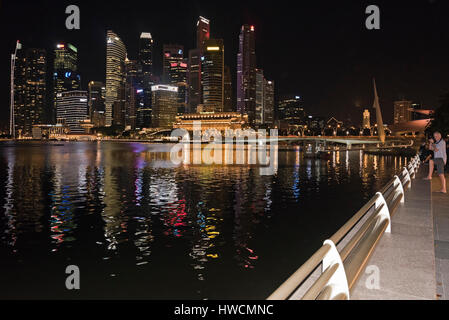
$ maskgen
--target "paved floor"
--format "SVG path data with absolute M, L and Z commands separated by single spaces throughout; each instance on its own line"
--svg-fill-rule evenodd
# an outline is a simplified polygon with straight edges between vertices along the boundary
M 434 233 L 435 247 L 436 269 L 436 285 L 437 299 L 449 300 L 449 195 L 435 192 L 439 190 L 441 185 L 438 178 L 434 177 L 432 181 L 432 206 L 434 221 Z M 446 175 L 446 180 L 449 181 L 449 175 Z
M 366 269 L 353 289 L 351 295 L 351 299 L 373 300 L 406 299 L 437 299 L 437 278 L 439 274 L 438 283 L 443 279 L 442 294 L 447 293 L 449 276 L 449 201 L 445 202 L 446 208 L 438 200 L 436 205 L 434 200 L 438 198 L 431 193 L 431 182 L 421 179 L 425 176 L 427 167 L 422 166 L 413 181 L 411 188 L 406 191 L 405 202 L 399 206 L 392 219 L 391 233 L 385 233 L 368 262 Z M 442 234 L 435 243 L 434 238 L 434 218 L 432 209 L 437 211 L 435 223 L 439 226 L 435 234 Z M 378 286 L 375 285 L 376 274 L 378 274 Z M 435 256 L 438 257 L 437 266 Z M 444 224 L 440 223 L 444 220 Z

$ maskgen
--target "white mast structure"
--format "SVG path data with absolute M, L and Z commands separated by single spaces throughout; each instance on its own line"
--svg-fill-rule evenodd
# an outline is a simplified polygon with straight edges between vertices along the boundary
M 381 142 L 381 143 L 385 143 L 385 133 L 383 121 L 380 107 L 379 102 L 379 98 L 377 92 L 376 83 L 374 78 L 373 77 L 374 93 L 374 102 L 373 106 L 376 110 L 376 115 L 377 125 L 378 135 Z
M 14 102 L 14 81 L 15 63 L 17 52 L 17 50 L 21 49 L 21 45 L 19 41 L 20 40 L 17 40 L 15 50 L 13 54 L 11 54 L 11 78 L 10 99 L 10 135 L 14 140 L 15 138 L 15 121 Z

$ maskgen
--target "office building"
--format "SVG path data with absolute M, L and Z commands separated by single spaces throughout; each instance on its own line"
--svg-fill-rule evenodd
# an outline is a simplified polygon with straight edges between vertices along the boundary
M 264 78 L 264 95 L 263 116 L 263 122 L 261 122 L 265 125 L 271 126 L 274 122 L 274 104 L 275 106 L 274 97 L 274 81 L 271 81 Z
M 235 110 L 233 104 L 232 85 L 232 81 L 231 72 L 229 66 L 225 65 L 224 70 L 224 104 L 223 111 L 228 112 L 236 111 Z
M 106 48 L 106 94 L 105 105 L 106 121 L 105 119 L 106 126 L 111 126 L 113 123 L 113 110 L 122 107 L 120 106 L 113 106 L 117 100 L 120 104 L 124 99 L 124 95 L 125 78 L 125 69 L 126 49 L 124 44 L 117 34 L 110 30 L 108 30 L 106 39 L 107 43 Z
M 16 136 L 27 137 L 32 136 L 32 129 L 33 125 L 43 124 L 45 108 L 46 92 L 47 88 L 46 79 L 47 61 L 45 49 L 30 48 L 18 50 L 17 52 L 15 68 L 14 89 L 14 119 Z
M 239 49 L 237 57 L 237 110 L 242 113 L 248 114 L 248 118 L 251 125 L 255 120 L 256 96 L 256 65 L 255 42 L 255 26 L 243 25 L 239 37 Z
M 278 109 L 278 120 L 282 120 L 291 125 L 299 125 L 304 123 L 305 119 L 305 113 L 303 103 L 303 101 L 300 96 L 296 95 L 286 95 L 279 98 Z
M 57 94 L 66 91 L 81 90 L 81 79 L 78 70 L 78 52 L 76 47 L 69 43 L 58 43 L 54 51 L 54 57 L 53 90 L 53 97 L 54 109 L 51 116 L 53 123 L 55 120 L 56 102 Z
M 84 121 L 88 119 L 88 95 L 87 91 L 77 90 L 73 91 L 65 91 L 57 94 L 57 107 L 56 111 L 57 123 L 64 123 L 68 128 L 70 133 L 84 133 L 85 129 L 81 125 Z
M 177 111 L 178 103 L 177 105 L 178 89 L 176 86 L 162 85 L 153 85 L 152 88 L 152 99 L 153 103 L 152 110 L 152 126 L 156 128 L 172 128 L 175 121 L 176 121 Z
M 99 81 L 90 81 L 88 84 L 88 113 L 90 117 L 92 124 L 96 127 L 104 127 L 106 118 L 105 117 L 105 97 L 106 89 L 104 83 Z
M 223 40 L 219 39 L 209 39 L 204 42 L 204 52 L 202 58 L 201 68 L 202 88 L 203 105 L 207 110 L 215 112 L 222 112 L 224 105 L 224 49 Z
M 394 124 L 402 123 L 407 122 L 412 120 L 412 112 L 413 114 L 412 107 L 412 101 L 402 100 L 400 101 L 395 101 L 394 104 Z

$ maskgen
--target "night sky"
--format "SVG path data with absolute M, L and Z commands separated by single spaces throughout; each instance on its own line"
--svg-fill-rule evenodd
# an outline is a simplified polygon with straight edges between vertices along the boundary
M 391 1 L 319 1 L 205 1 L 193 0 L 175 1 L 81 1 L 2 1 L 0 5 L 0 22 L 2 30 L 0 96 L 0 124 L 7 125 L 9 110 L 9 82 L 10 56 L 18 39 L 27 47 L 45 48 L 50 54 L 58 41 L 70 42 L 78 48 L 80 73 L 84 90 L 90 80 L 105 81 L 105 32 L 109 27 L 124 40 L 130 60 L 137 57 L 138 39 L 141 32 L 151 32 L 155 41 L 154 63 L 156 72 L 161 73 L 162 43 L 178 43 L 184 45 L 186 51 L 194 47 L 196 19 L 200 14 L 211 20 L 211 37 L 225 39 L 225 63 L 231 67 L 234 95 L 236 82 L 236 58 L 240 26 L 245 23 L 254 25 L 256 32 L 256 51 L 258 67 L 264 69 L 265 77 L 276 82 L 276 94 L 295 94 L 303 97 L 306 111 L 312 115 L 334 116 L 345 121 L 349 116 L 356 125 L 361 122 L 362 107 L 372 106 L 372 77 L 376 77 L 385 123 L 392 123 L 393 101 L 399 98 L 411 99 L 429 108 L 438 106 L 439 97 L 449 89 L 449 0 Z M 81 13 L 81 30 L 65 30 L 65 7 L 70 4 L 79 5 Z M 381 30 L 366 30 L 365 25 L 365 8 L 371 4 L 379 5 L 381 13 Z

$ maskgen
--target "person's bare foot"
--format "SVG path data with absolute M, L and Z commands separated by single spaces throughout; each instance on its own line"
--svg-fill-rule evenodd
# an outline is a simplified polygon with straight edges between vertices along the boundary
M 447 193 L 446 190 L 440 190 L 436 192 L 446 194 Z
M 432 180 L 432 178 L 431 177 L 427 177 L 422 180 Z

